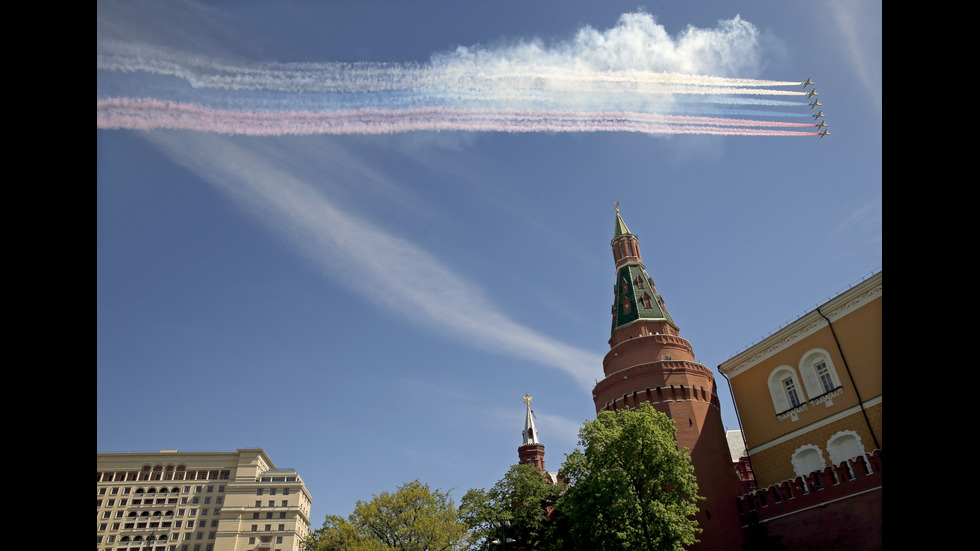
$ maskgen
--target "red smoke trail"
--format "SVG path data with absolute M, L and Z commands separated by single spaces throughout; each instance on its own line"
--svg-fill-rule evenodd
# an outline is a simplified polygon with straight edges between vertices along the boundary
M 97 101 L 97 127 L 107 129 L 180 129 L 222 134 L 263 136 L 333 134 L 387 134 L 418 131 L 547 132 L 637 132 L 653 134 L 692 134 L 798 136 L 815 134 L 774 129 L 785 128 L 813 127 L 813 123 L 798 123 L 626 112 L 474 110 L 448 108 L 424 108 L 408 110 L 367 109 L 352 111 L 318 112 L 298 111 L 276 112 L 254 112 L 215 109 L 193 104 L 152 99 L 114 98 Z

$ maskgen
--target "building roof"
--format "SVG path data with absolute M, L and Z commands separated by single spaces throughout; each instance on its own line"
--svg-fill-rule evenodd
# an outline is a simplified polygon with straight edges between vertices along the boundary
M 744 438 L 741 430 L 730 430 L 725 433 L 731 457 L 733 463 L 738 462 L 743 457 L 747 455 Z
M 532 410 L 530 408 L 531 396 L 526 394 L 524 398 L 526 405 L 526 413 L 525 426 L 523 432 L 523 445 L 534 444 L 540 444 L 534 422 L 534 418 Z
M 827 326 L 827 322 L 824 316 L 834 321 L 871 301 L 880 297 L 882 290 L 882 272 L 878 271 L 793 321 L 786 324 L 782 327 L 719 365 L 719 371 L 731 378 L 743 372 L 761 360 L 772 355 L 806 335 Z
M 631 234 L 628 228 L 625 224 L 619 213 L 618 205 L 619 203 L 617 202 L 614 238 L 622 235 Z

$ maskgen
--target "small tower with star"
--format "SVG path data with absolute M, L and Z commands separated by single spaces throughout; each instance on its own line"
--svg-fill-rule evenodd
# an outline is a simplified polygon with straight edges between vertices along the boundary
M 545 449 L 544 445 L 540 443 L 534 421 L 534 415 L 530 407 L 532 397 L 527 394 L 523 397 L 526 405 L 526 413 L 525 426 L 523 430 L 523 444 L 518 448 L 519 460 L 519 464 L 529 464 L 533 465 L 542 471 L 546 470 L 544 461 Z

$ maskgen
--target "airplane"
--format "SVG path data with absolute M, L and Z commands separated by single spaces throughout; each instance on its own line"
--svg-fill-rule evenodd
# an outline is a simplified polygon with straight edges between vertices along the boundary
M 811 90 L 806 94 L 807 98 L 808 99 L 815 95 L 818 95 L 818 93 L 815 89 L 815 88 Z
M 805 81 L 801 83 L 803 88 L 805 90 L 808 86 L 812 86 L 814 84 L 811 78 L 809 76 L 808 79 Z
M 820 139 L 830 134 L 829 130 L 827 130 L 825 129 L 824 131 L 819 133 Z
M 825 116 L 822 110 L 818 113 L 811 116 L 815 117 L 813 118 L 816 120 L 822 117 L 826 117 Z
M 818 128 L 823 128 L 827 126 L 827 124 L 825 120 L 822 120 L 824 121 L 820 121 L 818 124 L 814 125 Z
M 819 100 L 820 99 L 816 99 L 814 102 L 810 103 L 810 107 L 812 111 L 814 108 L 822 105 Z

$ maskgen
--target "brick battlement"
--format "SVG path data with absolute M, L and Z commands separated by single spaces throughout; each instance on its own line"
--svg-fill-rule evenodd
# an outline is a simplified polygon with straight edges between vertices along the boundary
M 738 498 L 739 515 L 745 525 L 752 523 L 765 521 L 850 497 L 872 490 L 881 488 L 882 482 L 881 449 L 825 468 L 742 496 Z
M 600 408 L 600 410 L 635 409 L 645 402 L 655 405 L 667 402 L 682 402 L 695 401 L 708 403 L 715 408 L 719 408 L 718 397 L 709 390 L 703 387 L 676 385 L 672 385 L 664 387 L 658 386 L 654 388 L 648 387 L 644 390 L 635 390 L 614 399 Z M 596 385 L 598 390 L 604 381 Z

